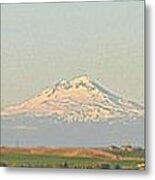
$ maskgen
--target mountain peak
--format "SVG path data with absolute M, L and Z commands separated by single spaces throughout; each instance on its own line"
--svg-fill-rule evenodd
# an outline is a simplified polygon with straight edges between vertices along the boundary
M 83 75 L 78 77 L 77 77 L 73 79 L 72 79 L 71 83 L 74 84 L 80 84 L 80 83 L 84 84 L 88 84 L 93 81 L 91 79 L 88 75 Z

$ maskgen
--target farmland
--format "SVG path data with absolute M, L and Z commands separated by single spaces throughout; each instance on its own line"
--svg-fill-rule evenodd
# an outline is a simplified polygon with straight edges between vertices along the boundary
M 134 169 L 132 170 L 144 169 L 144 149 L 138 149 L 126 150 L 105 148 L 56 148 L 34 147 L 29 148 L 13 147 L 1 147 L 1 166 L 12 167 L 33 167 L 40 168 L 38 167 L 51 168 L 67 168 L 90 169 Z

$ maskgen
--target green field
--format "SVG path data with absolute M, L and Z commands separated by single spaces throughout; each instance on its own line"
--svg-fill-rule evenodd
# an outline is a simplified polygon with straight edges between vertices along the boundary
M 3 152 L 2 150 L 1 155 L 1 166 L 16 167 L 35 167 L 56 168 L 71 168 L 92 169 L 139 169 L 137 164 L 141 164 L 144 163 L 144 151 L 140 153 L 136 151 L 130 152 L 124 152 L 123 151 L 123 156 L 120 156 L 121 153 L 122 155 L 122 152 L 110 151 L 111 154 L 119 154 L 119 156 L 119 158 L 112 159 L 104 157 L 78 157 L 80 156 L 74 157 L 69 157 L 60 155 L 40 154 L 34 154 L 18 152 Z

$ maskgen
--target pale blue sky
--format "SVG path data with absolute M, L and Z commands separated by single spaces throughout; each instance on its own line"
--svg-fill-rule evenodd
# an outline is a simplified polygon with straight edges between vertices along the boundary
M 93 79 L 98 81 L 106 87 L 126 98 L 140 103 L 144 102 L 144 1 L 127 1 L 125 2 L 119 2 L 63 3 L 25 4 L 3 4 L 1 10 L 1 59 L 1 71 L 2 75 L 1 80 L 1 85 L 2 95 L 1 99 L 2 107 L 21 102 L 33 96 L 45 88 L 53 85 L 58 79 L 70 79 L 76 76 L 86 74 Z

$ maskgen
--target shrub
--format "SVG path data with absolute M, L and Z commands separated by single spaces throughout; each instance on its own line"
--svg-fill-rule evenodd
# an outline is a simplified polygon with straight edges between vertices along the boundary
M 121 169 L 120 165 L 116 164 L 115 167 L 115 169 Z
M 5 162 L 0 162 L 0 167 L 8 167 L 7 163 Z

